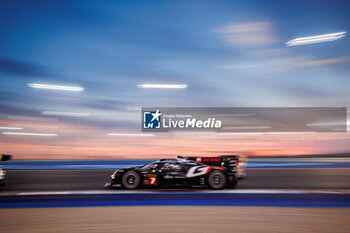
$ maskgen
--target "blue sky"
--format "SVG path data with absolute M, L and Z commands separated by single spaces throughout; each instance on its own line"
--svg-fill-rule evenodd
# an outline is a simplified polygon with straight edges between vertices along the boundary
M 58 122 L 125 131 L 139 131 L 139 111 L 132 110 L 142 106 L 187 107 L 269 107 L 273 106 L 284 107 L 317 106 L 348 107 L 350 99 L 349 84 L 349 41 L 348 36 L 332 42 L 292 47 L 286 47 L 284 43 L 294 38 L 349 30 L 350 2 L 346 1 L 61 1 L 26 1 L 6 0 L 0 2 L 0 88 L 0 120 L 7 120 L 9 115 L 34 116 L 41 117 L 41 112 L 46 110 L 88 112 L 92 116 L 82 119 L 61 118 Z M 84 93 L 66 93 L 31 89 L 26 84 L 35 82 L 63 85 L 76 85 L 85 87 Z M 182 90 L 167 90 L 141 89 L 136 86 L 143 83 L 187 84 L 189 88 Z

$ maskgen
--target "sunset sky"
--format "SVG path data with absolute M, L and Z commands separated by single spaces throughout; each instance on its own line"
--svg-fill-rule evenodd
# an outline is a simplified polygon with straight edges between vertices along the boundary
M 254 155 L 283 155 L 350 152 L 349 133 L 293 133 L 289 134 L 259 133 L 225 135 L 216 133 L 155 133 L 147 137 L 141 131 L 141 107 L 350 107 L 350 44 L 349 35 L 330 42 L 286 47 L 286 42 L 299 37 L 350 31 L 350 1 L 152 1 L 35 1 L 3 0 L 0 5 L 0 153 L 11 154 L 17 158 L 64 159 L 95 158 L 139 158 L 181 155 L 215 155 L 242 152 Z M 29 84 L 34 83 L 80 87 L 84 91 L 67 91 L 32 88 Z M 188 88 L 176 89 L 139 88 L 146 83 L 169 84 L 186 84 Z M 14 135 L 13 132 L 23 132 L 29 135 Z M 109 136 L 115 132 L 118 136 Z

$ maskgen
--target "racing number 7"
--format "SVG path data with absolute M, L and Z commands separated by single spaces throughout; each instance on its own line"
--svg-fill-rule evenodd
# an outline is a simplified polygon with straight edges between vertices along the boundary
M 154 177 L 150 177 L 149 180 L 149 184 L 151 185 L 155 185 L 156 183 L 156 178 Z

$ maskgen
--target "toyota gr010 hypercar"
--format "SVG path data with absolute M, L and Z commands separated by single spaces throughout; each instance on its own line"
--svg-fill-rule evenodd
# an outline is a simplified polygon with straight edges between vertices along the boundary
M 111 181 L 106 183 L 105 186 L 109 188 L 116 186 L 128 189 L 135 189 L 141 186 L 206 186 L 213 189 L 221 189 L 227 187 L 232 187 L 236 185 L 238 180 L 238 160 L 237 156 L 204 157 L 179 157 L 175 159 L 163 159 L 149 163 L 143 166 L 129 168 L 117 169 L 111 176 Z
M 5 179 L 6 173 L 3 169 L 2 171 L 2 166 L 0 166 L 0 186 L 6 185 L 5 184 Z M 11 155 L 0 154 L 0 161 L 4 161 L 9 160 L 11 159 Z
M 2 171 L 2 166 L 0 166 L 0 186 L 6 185 L 5 184 L 5 177 L 6 173 L 3 169 Z

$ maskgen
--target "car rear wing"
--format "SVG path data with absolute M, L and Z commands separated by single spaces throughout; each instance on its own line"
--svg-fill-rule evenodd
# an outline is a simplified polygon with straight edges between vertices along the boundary
M 239 155 L 222 155 L 224 156 L 214 157 L 183 157 L 186 159 L 192 161 L 194 161 L 205 164 L 206 165 L 216 166 L 225 167 L 237 167 L 239 164 Z

